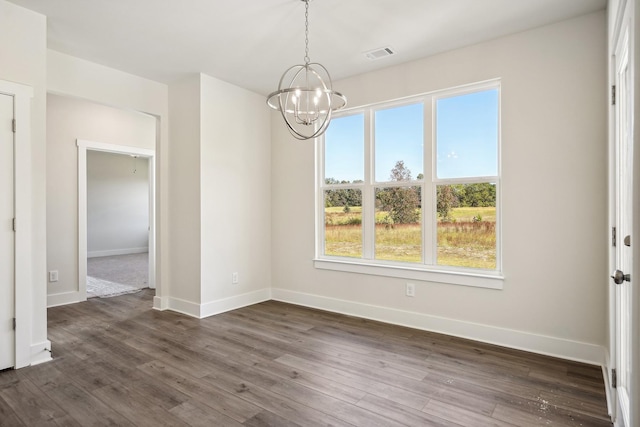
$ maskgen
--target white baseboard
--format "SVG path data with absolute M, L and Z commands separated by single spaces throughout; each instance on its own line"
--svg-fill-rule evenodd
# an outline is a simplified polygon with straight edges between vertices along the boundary
M 200 319 L 200 304 L 173 297 L 166 297 L 162 298 L 163 302 L 167 309 L 174 311 L 193 317 Z
M 222 299 L 206 303 L 201 306 L 201 318 L 207 317 L 243 307 L 266 301 L 271 299 L 271 288 L 264 288 L 259 290 Z
M 47 295 L 47 307 L 49 308 L 64 305 L 76 303 L 83 301 L 85 301 L 85 297 L 83 299 L 78 291 L 72 291 L 63 293 Z
M 403 326 L 450 335 L 473 340 L 565 359 L 601 366 L 605 365 L 605 351 L 604 347 L 592 344 L 526 332 L 429 315 L 379 306 L 370 305 L 316 295 L 296 292 L 283 289 L 271 288 L 272 299 L 280 301 L 383 322 Z
M 606 349 L 598 345 L 481 324 L 419 313 L 366 304 L 275 288 L 265 288 L 259 290 L 201 304 L 171 297 L 154 297 L 153 308 L 159 310 L 173 310 L 199 319 L 272 299 L 280 301 L 383 322 L 475 340 L 506 347 L 607 367 Z M 48 308 L 83 301 L 78 291 L 59 294 L 48 295 Z M 606 390 L 610 392 L 608 379 L 608 370 L 604 369 Z
M 32 366 L 52 360 L 51 351 L 51 343 L 48 339 L 46 341 L 32 345 L 30 350 L 31 354 L 31 364 Z
M 159 310 L 161 311 L 166 310 L 169 308 L 168 299 L 169 298 L 165 297 L 154 296 L 153 303 L 153 309 Z
M 200 319 L 250 305 L 266 301 L 271 299 L 271 293 L 270 288 L 265 288 L 259 290 L 201 304 L 196 303 L 177 298 L 169 297 L 154 297 L 154 309 L 161 310 L 171 310 Z
M 142 247 L 140 248 L 129 248 L 109 250 L 97 251 L 87 251 L 87 257 L 90 258 L 101 257 L 117 255 L 124 255 L 142 253 L 148 253 L 148 247 Z

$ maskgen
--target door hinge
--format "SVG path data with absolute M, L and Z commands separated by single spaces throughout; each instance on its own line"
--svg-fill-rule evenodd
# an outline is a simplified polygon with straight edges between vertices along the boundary
M 614 246 L 615 248 L 617 241 L 617 237 L 616 227 L 612 227 L 612 231 L 611 236 L 612 246 Z
M 14 119 L 12 119 L 12 132 L 15 133 L 16 131 L 16 120 Z
M 611 87 L 611 105 L 616 105 L 616 87 L 617 86 L 613 85 Z
M 15 231 L 16 233 L 16 218 L 13 218 L 12 225 L 14 233 Z
M 617 374 L 616 369 L 612 369 L 611 374 L 611 382 L 612 388 L 617 388 Z
M 12 327 L 13 325 L 13 330 L 16 330 L 16 318 L 11 319 L 13 320 L 12 324 L 13 323 Z

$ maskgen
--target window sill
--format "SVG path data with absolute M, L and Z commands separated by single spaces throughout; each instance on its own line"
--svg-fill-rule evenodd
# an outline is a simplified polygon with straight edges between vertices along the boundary
M 326 259 L 314 259 L 314 267 L 318 269 L 338 271 L 371 275 L 440 283 L 459 285 L 492 289 L 503 289 L 504 276 L 497 272 L 460 271 L 442 270 L 437 268 L 424 268 L 393 264 L 377 264 L 364 262 L 360 260 L 356 262 L 348 260 Z

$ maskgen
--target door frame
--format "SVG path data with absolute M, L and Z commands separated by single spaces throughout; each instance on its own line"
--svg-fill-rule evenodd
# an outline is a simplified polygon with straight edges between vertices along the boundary
M 78 153 L 78 301 L 85 301 L 87 297 L 86 287 L 87 277 L 87 151 L 97 151 L 127 155 L 136 155 L 142 158 L 147 158 L 149 162 L 149 267 L 149 288 L 155 289 L 156 253 L 156 228 L 155 195 L 156 169 L 155 150 L 142 148 L 77 139 Z
M 636 8 L 636 0 L 620 0 L 615 3 L 618 9 L 609 11 L 614 19 L 609 21 L 611 26 L 609 34 L 609 87 L 615 86 L 617 73 L 615 52 L 622 36 L 629 35 L 629 64 L 631 76 L 629 95 L 632 106 L 632 119 L 634 123 L 640 123 L 640 108 L 634 107 L 640 105 L 639 76 L 635 71 L 640 58 L 635 52 L 635 47 L 640 37 L 636 24 L 640 21 L 640 8 Z M 605 380 L 610 414 L 615 426 L 629 427 L 640 423 L 640 375 L 632 375 L 629 387 L 629 419 L 626 425 L 619 413 L 619 402 L 616 389 L 612 385 L 612 370 L 617 368 L 616 338 L 616 285 L 608 278 L 609 338 L 609 355 L 607 363 L 608 371 Z M 616 113 L 615 106 L 610 103 L 608 140 L 609 174 L 609 230 L 617 226 L 616 193 Z M 640 280 L 631 281 L 632 290 L 631 301 L 632 308 L 631 329 L 631 366 L 636 372 L 640 367 L 640 312 Z M 633 186 L 632 203 L 635 208 L 633 213 L 631 242 L 640 242 L 640 186 Z M 640 150 L 635 148 L 632 159 L 632 182 L 640 182 L 640 172 L 637 168 L 640 164 Z M 616 270 L 616 248 L 610 243 L 608 248 L 610 272 Z M 631 270 L 632 278 L 640 272 L 640 258 L 636 253 Z M 640 139 L 640 127 L 634 124 L 632 131 L 633 145 L 637 146 Z M 617 245 L 622 244 L 623 237 L 618 230 Z
M 13 130 L 11 122 L 15 119 L 14 106 L 14 96 L 0 92 L 1 117 L 0 132 L 8 138 L 4 141 L 0 138 L 2 157 L 0 167 L 2 174 L 1 183 L 2 203 L 8 203 L 2 207 L 2 227 L 0 241 L 3 257 L 2 263 L 3 277 L 0 286 L 0 292 L 3 296 L 0 302 L 1 307 L 0 312 L 0 354 L 0 370 L 11 368 L 15 367 L 15 332 L 11 322 L 15 317 L 15 282 L 14 278 L 15 270 L 15 229 L 8 226 L 15 217 L 14 201 L 15 195 L 15 188 L 14 183 L 15 179 L 14 168 L 15 158 L 14 151 L 15 147 Z
M 32 166 L 31 155 L 31 101 L 34 95 L 33 88 L 19 83 L 0 80 L 0 92 L 14 97 L 14 118 L 16 122 L 16 129 L 14 135 L 14 205 L 16 227 L 14 245 L 15 256 L 14 269 L 14 288 L 16 328 L 14 333 L 15 341 L 15 357 L 14 364 L 16 369 L 27 366 L 32 364 L 31 334 L 33 318 L 33 311 L 32 290 L 34 285 L 46 286 L 44 279 L 33 276 L 32 247 L 32 203 L 31 170 Z M 50 356 L 42 358 L 42 352 L 38 351 L 38 362 L 49 360 Z M 46 342 L 45 345 L 50 352 L 50 343 Z

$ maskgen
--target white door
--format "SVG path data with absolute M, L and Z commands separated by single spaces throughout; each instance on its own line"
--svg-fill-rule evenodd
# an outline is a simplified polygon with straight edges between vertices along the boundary
M 632 245 L 639 242 L 631 242 L 632 226 L 632 168 L 633 146 L 633 118 L 632 77 L 630 67 L 630 52 L 629 25 L 623 25 L 615 51 L 615 75 L 616 83 L 615 118 L 615 219 L 616 223 L 615 270 L 612 275 L 615 288 L 615 362 L 618 404 L 617 422 L 629 427 L 633 403 L 630 391 L 633 356 L 632 333 L 638 333 L 639 328 L 631 323 L 633 302 L 632 295 L 632 278 L 637 280 L 632 273 Z
M 0 370 L 15 366 L 15 342 L 13 324 L 15 306 L 14 301 L 14 234 L 13 229 L 14 207 L 14 136 L 12 128 L 12 121 L 14 116 L 13 105 L 13 97 L 5 94 L 0 94 Z

